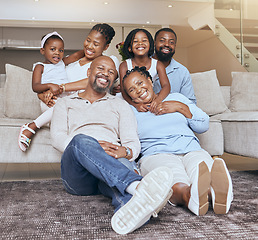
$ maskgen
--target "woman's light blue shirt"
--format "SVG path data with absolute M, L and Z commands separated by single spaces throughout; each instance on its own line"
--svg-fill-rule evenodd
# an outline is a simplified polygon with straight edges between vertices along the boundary
M 201 148 L 199 141 L 193 132 L 202 133 L 208 130 L 209 126 L 209 116 L 199 108 L 191 101 L 183 95 L 179 93 L 171 93 L 163 101 L 180 101 L 188 106 L 192 114 L 192 119 L 188 119 L 182 114 L 178 112 L 159 115 L 158 116 L 150 112 L 139 112 L 131 105 L 137 119 L 138 129 L 138 133 L 141 144 L 141 152 L 143 156 L 146 156 L 161 153 L 184 154 L 188 152 L 193 151 L 200 150 Z

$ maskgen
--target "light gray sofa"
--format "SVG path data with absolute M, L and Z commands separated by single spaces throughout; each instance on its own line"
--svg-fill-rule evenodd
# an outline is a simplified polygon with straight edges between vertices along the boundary
M 224 151 L 228 153 L 250 157 L 258 159 L 258 85 L 258 73 L 252 72 L 232 72 L 232 86 L 220 86 L 217 78 L 215 70 L 204 72 L 191 74 L 195 93 L 197 100 L 197 105 L 207 113 L 210 117 L 210 128 L 206 133 L 197 135 L 200 140 L 202 147 L 208 151 L 212 155 L 221 155 Z
M 40 106 L 36 94 L 31 91 L 31 84 L 32 72 L 19 67 L 7 64 L 6 67 L 6 74 L 0 75 L 0 143 L 1 149 L 0 162 L 24 163 L 27 162 L 39 163 L 50 162 L 60 162 L 61 157 L 61 153 L 52 147 L 50 138 L 49 127 L 44 127 L 38 131 L 29 148 L 25 153 L 20 150 L 18 146 L 18 136 L 21 126 L 25 123 L 30 122 L 40 114 Z M 258 111 L 242 112 L 232 112 L 228 109 L 233 107 L 230 95 L 232 91 L 232 87 L 228 86 L 224 87 L 220 87 L 214 70 L 208 72 L 191 74 L 198 103 L 197 105 L 210 115 L 210 128 L 205 134 L 197 134 L 202 147 L 208 151 L 213 156 L 217 156 L 221 155 L 225 152 L 251 157 L 258 158 L 258 150 L 255 149 L 258 144 Z
M 31 162 L 35 163 L 56 162 L 60 162 L 61 153 L 51 146 L 49 127 L 44 127 L 37 132 L 28 151 L 24 152 L 21 151 L 18 146 L 18 137 L 21 126 L 25 123 L 31 122 L 34 119 L 41 113 L 39 102 L 35 93 L 32 91 L 31 86 L 32 72 L 29 71 L 22 68 L 7 64 L 6 67 L 6 76 L 2 75 L 0 79 L 1 82 L 0 87 L 0 145 L 1 147 L 0 162 L 19 163 Z

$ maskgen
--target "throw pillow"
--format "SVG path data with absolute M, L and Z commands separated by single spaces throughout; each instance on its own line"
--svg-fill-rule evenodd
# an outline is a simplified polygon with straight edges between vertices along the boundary
M 192 81 L 197 102 L 197 106 L 200 108 L 210 116 L 225 112 L 228 109 L 225 103 L 216 74 L 216 70 L 212 70 L 210 71 L 195 73 L 191 74 Z
M 32 72 L 22 68 L 10 64 L 6 64 L 6 73 L 5 96 L 4 103 L 5 107 L 5 114 L 7 117 L 21 119 L 34 119 L 41 114 L 40 106 L 40 102 L 36 94 L 32 90 Z
M 256 72 L 232 72 L 231 98 L 229 107 L 231 111 L 258 111 L 258 73 Z

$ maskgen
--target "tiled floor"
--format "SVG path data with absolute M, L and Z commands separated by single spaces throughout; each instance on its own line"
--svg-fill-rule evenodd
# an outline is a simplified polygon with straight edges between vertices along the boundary
M 60 178 L 60 163 L 0 163 L 0 180 L 5 181 L 11 181 L 35 179 L 56 179 Z
M 222 157 L 225 161 L 229 170 L 234 171 L 255 170 L 258 170 L 258 159 L 256 158 L 251 158 L 235 155 L 224 153 Z
M 22 180 L 43 179 L 60 179 L 60 163 L 14 163 L 0 163 L 0 181 L 13 181 Z M 250 158 L 243 157 L 229 154 L 224 154 L 223 157 L 230 171 L 254 170 L 258 170 L 258 159 Z

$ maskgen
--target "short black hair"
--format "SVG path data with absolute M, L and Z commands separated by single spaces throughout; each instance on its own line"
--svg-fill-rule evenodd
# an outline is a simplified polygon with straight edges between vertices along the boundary
M 103 23 L 99 23 L 92 27 L 92 30 L 91 28 L 90 32 L 94 30 L 99 32 L 105 37 L 106 41 L 106 45 L 110 43 L 115 35 L 115 31 L 109 24 Z
M 62 41 L 64 43 L 63 39 L 57 35 L 53 35 L 49 37 L 48 37 L 46 41 L 44 43 L 43 48 L 44 48 L 46 44 L 47 44 L 50 39 L 58 39 Z M 47 34 L 46 34 L 41 38 L 41 42 L 43 39 Z
M 145 30 L 147 29 L 135 28 L 137 29 L 132 30 L 127 36 L 124 43 L 123 48 L 123 52 L 128 58 L 132 58 L 134 57 L 134 53 L 129 51 L 128 48 L 132 46 L 132 43 L 134 38 L 136 34 L 136 33 L 141 31 L 145 33 L 147 36 L 150 44 L 150 48 L 148 54 L 149 57 L 153 55 L 154 51 L 154 41 L 152 36 L 149 31 Z
M 177 42 L 177 36 L 174 30 L 170 28 L 163 28 L 159 29 L 155 34 L 155 37 L 154 38 L 156 42 L 156 39 L 159 33 L 163 31 L 166 32 L 170 32 L 174 34 Z
M 124 84 L 125 79 L 131 74 L 135 72 L 139 72 L 142 75 L 146 77 L 146 79 L 150 78 L 152 82 L 152 77 L 149 72 L 149 70 L 148 72 L 145 66 L 139 67 L 140 66 L 135 66 L 133 69 L 129 70 L 127 70 L 125 75 L 124 76 L 122 80 L 122 84 Z

